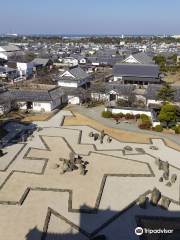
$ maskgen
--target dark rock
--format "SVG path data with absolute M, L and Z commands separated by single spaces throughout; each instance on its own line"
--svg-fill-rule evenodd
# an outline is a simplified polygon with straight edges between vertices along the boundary
M 177 179 L 177 175 L 176 174 L 172 174 L 171 179 L 171 183 L 175 183 Z
M 167 210 L 168 210 L 169 206 L 171 202 L 168 198 L 164 197 L 162 197 L 161 203 L 161 207 Z
M 156 188 L 154 188 L 151 194 L 151 202 L 150 200 L 151 204 L 156 205 L 157 205 L 161 197 L 161 192 Z

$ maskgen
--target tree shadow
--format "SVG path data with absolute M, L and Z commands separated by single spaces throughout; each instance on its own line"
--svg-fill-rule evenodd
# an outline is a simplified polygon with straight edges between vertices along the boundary
M 10 129 L 6 131 L 8 132 L 6 136 L 0 140 L 0 149 L 2 149 L 9 146 L 19 143 L 25 143 L 29 137 L 33 137 L 33 133 L 38 129 L 37 125 L 33 123 L 23 123 L 16 121 L 9 121 L 3 125 L 3 128 L 7 129 L 6 128 L 7 125 L 10 124 L 12 125 L 11 130 Z M 16 124 L 22 125 L 22 129 L 21 129 L 11 136 L 9 136 L 13 130 L 13 123 Z

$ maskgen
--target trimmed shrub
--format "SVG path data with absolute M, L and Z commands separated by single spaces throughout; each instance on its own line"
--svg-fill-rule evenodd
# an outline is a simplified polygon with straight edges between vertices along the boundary
M 132 114 L 130 114 L 130 119 L 135 119 L 135 116 Z
M 136 119 L 140 119 L 140 114 L 136 114 L 135 117 Z
M 149 116 L 148 116 L 145 114 L 141 114 L 140 116 L 141 120 L 149 120 Z
M 112 116 L 111 117 L 115 119 L 119 118 L 118 115 L 119 114 L 112 114 Z
M 157 125 L 152 129 L 157 132 L 162 132 L 163 131 L 163 127 L 161 125 Z
M 121 113 L 116 114 L 120 117 L 118 118 L 123 118 L 125 116 L 123 115 L 125 114 Z
M 132 114 L 128 113 L 126 115 L 125 113 L 125 118 L 126 120 L 131 119 L 131 115 Z
M 103 116 L 101 117 L 107 118 L 111 118 L 112 117 L 112 113 L 109 111 L 103 111 L 101 115 Z
M 151 120 L 150 119 L 147 115 L 143 114 L 142 113 L 140 117 L 140 121 L 139 128 L 142 129 L 150 129 L 152 126 Z
M 119 114 L 112 114 L 112 116 L 111 117 L 116 120 L 116 119 L 120 119 L 120 118 Z
M 177 125 L 174 129 L 176 134 L 180 134 L 180 125 Z
M 146 129 L 146 130 L 150 129 L 152 125 L 150 121 L 146 121 L 148 122 L 144 122 L 140 124 L 139 123 L 139 128 L 142 129 Z

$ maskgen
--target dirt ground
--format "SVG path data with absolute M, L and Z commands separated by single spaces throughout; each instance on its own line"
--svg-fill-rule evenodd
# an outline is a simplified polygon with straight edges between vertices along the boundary
M 110 128 L 94 120 L 82 115 L 77 112 L 73 112 L 73 115 L 74 113 L 75 117 L 65 117 L 64 124 L 64 126 L 77 125 L 87 125 L 92 127 L 100 131 L 104 129 L 106 133 L 114 138 L 119 140 L 121 141 L 128 142 L 145 143 L 149 143 L 149 139 L 151 138 L 155 138 L 153 135 L 149 134 L 145 134 L 130 132 L 125 131 L 113 128 Z M 166 143 L 169 147 L 172 147 L 180 151 L 180 146 L 177 144 L 167 139 L 164 139 Z
M 53 116 L 55 114 L 52 112 L 48 113 L 34 114 L 30 114 L 26 116 L 28 117 L 23 118 L 22 121 L 25 122 L 41 121 L 45 121 L 49 118 Z
M 179 85 L 180 85 L 180 72 L 176 72 L 178 73 L 167 73 L 167 76 L 165 77 L 165 81 L 169 83 L 175 83 Z
M 31 113 L 27 114 L 23 112 L 13 112 L 13 111 L 9 113 L 8 112 L 7 116 L 4 117 L 5 120 L 14 120 L 18 119 L 22 121 L 20 122 L 27 122 L 40 121 L 44 121 L 48 120 L 48 118 L 52 117 L 54 114 L 54 112 L 46 113 Z

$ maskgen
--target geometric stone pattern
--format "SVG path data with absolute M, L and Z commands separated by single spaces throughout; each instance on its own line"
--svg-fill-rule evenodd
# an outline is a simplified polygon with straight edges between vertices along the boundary
M 135 216 L 144 210 L 139 210 L 135 205 L 140 195 L 145 193 L 147 196 L 155 186 L 168 198 L 172 201 L 170 208 L 174 213 L 158 211 L 158 215 L 180 216 L 178 212 L 180 208 L 179 173 L 180 169 L 180 153 L 174 149 L 167 146 L 162 139 L 151 139 L 149 144 L 124 143 L 113 139 L 111 143 L 107 143 L 107 138 L 106 136 L 102 145 L 98 140 L 95 145 L 93 140 L 88 135 L 90 131 L 99 132 L 88 126 L 73 126 L 65 127 L 61 126 L 65 115 L 71 115 L 71 113 L 66 111 L 61 111 L 46 122 L 36 122 L 37 125 L 44 128 L 40 132 L 36 131 L 32 140 L 25 143 L 11 145 L 5 149 L 6 153 L 0 160 L 0 239 L 12 240 L 17 239 L 47 239 L 49 238 L 47 233 L 52 232 L 59 234 L 72 233 L 79 234 L 77 239 L 87 239 L 100 233 L 110 234 L 111 231 L 115 231 L 117 223 L 121 224 L 121 227 L 125 228 L 125 224 L 124 217 L 130 214 Z M 79 171 L 76 171 L 62 175 L 59 173 L 59 169 L 53 169 L 53 165 L 59 162 L 59 158 L 67 158 L 72 151 L 82 156 L 84 160 L 88 162 L 87 169 L 88 171 L 86 176 L 79 175 Z M 170 163 L 170 172 L 178 174 L 178 179 L 174 185 L 170 188 L 159 182 L 160 173 L 155 163 L 155 158 L 159 158 Z M 126 145 L 130 145 L 134 150 L 130 152 L 122 150 Z M 160 150 L 154 151 L 148 147 L 153 144 Z M 145 153 L 141 154 L 134 149 L 143 148 Z M 36 229 L 33 234 L 28 234 L 30 229 Z M 117 239 L 111 234 L 108 239 Z M 151 210 L 145 213 L 152 214 Z M 120 237 L 128 237 L 121 235 Z

